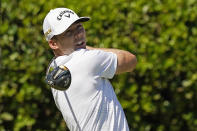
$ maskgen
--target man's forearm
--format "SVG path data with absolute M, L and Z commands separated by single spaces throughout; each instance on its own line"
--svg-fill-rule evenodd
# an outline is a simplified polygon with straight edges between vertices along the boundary
M 135 55 L 134 55 L 131 53 L 127 51 L 118 49 L 106 48 L 96 48 L 88 46 L 86 46 L 87 49 L 92 50 L 96 49 L 98 50 L 102 50 L 108 52 L 112 52 L 116 54 L 118 58 L 118 63 L 117 67 L 116 74 L 119 74 L 125 72 L 131 72 L 135 67 L 137 63 L 137 59 L 136 59 Z

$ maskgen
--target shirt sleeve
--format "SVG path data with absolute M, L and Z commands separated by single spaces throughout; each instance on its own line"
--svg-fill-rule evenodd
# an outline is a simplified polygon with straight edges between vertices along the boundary
M 117 55 L 111 52 L 107 52 L 100 50 L 91 50 L 89 51 L 92 57 L 91 58 L 90 63 L 91 63 L 93 67 L 92 70 L 93 72 L 101 77 L 103 77 L 109 79 L 113 78 L 114 75 L 116 71 L 117 65 Z

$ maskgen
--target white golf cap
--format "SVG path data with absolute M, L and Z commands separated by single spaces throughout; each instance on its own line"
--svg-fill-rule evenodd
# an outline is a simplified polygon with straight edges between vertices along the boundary
M 58 35 L 62 33 L 70 27 L 73 23 L 77 21 L 84 22 L 89 20 L 91 18 L 87 17 L 79 17 L 75 12 L 70 9 L 66 8 L 57 8 L 50 10 L 50 11 L 46 16 L 43 23 L 43 31 L 47 41 L 51 39 L 54 35 Z

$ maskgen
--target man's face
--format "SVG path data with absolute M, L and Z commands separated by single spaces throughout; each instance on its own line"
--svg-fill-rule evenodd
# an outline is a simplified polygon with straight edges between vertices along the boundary
M 79 23 L 75 23 L 70 26 L 66 31 L 56 37 L 57 41 L 57 46 L 58 44 L 59 49 L 62 53 L 66 53 L 71 51 L 71 52 L 78 49 L 83 48 L 85 49 L 86 47 L 86 38 L 85 29 L 83 27 L 82 23 L 78 22 Z

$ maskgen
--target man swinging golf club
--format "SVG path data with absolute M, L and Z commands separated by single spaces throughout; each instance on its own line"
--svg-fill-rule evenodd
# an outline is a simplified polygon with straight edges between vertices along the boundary
M 129 131 L 128 124 L 124 112 L 108 79 L 112 79 L 114 75 L 126 72 L 131 72 L 135 68 L 137 61 L 134 55 L 127 51 L 117 49 L 101 48 L 94 48 L 86 45 L 86 34 L 82 22 L 88 21 L 90 17 L 80 17 L 73 11 L 67 8 L 57 8 L 50 11 L 45 17 L 43 25 L 43 31 L 50 47 L 53 51 L 54 57 L 49 65 L 46 77 L 46 81 L 51 87 L 53 96 L 57 107 L 61 112 L 68 127 L 71 131 Z

